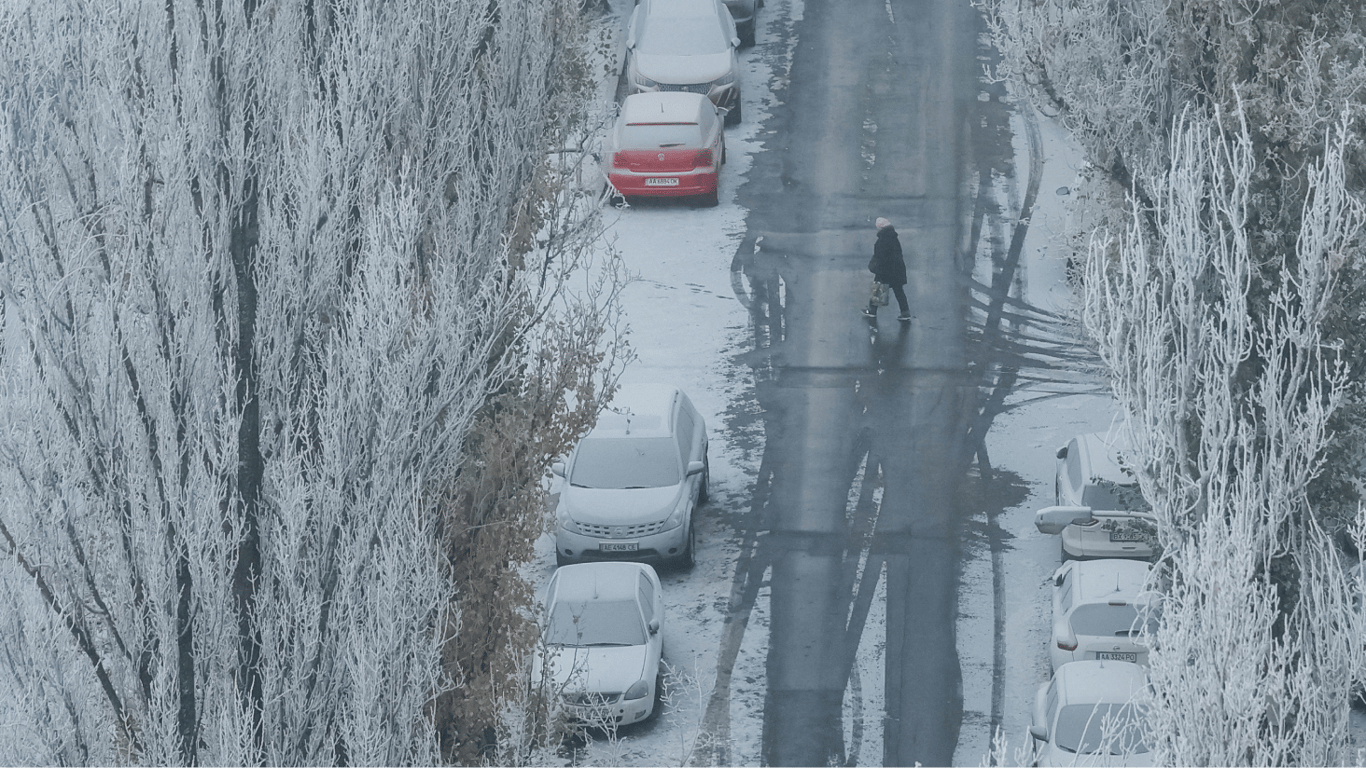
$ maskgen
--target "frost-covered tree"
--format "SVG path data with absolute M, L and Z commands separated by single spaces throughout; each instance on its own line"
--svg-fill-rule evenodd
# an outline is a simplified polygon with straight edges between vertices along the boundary
M 560 382 L 577 383 L 590 403 L 602 317 L 564 315 L 563 277 L 596 233 L 587 207 L 563 203 L 544 158 L 569 119 L 560 78 L 576 45 L 578 4 L 570 0 L 198 1 L 41 1 L 0 7 L 0 395 L 0 763 L 402 764 L 439 759 L 437 700 L 467 673 L 442 661 L 460 627 L 460 587 L 450 555 L 452 500 L 473 459 L 467 440 L 495 394 L 505 405 Z M 537 362 L 564 339 L 582 367 L 548 376 Z M 541 414 L 557 412 L 543 392 L 532 399 Z
M 1187 114 L 1175 124 L 1168 172 L 1146 181 L 1152 207 L 1135 202 L 1130 227 L 1115 240 L 1098 236 L 1089 255 L 1084 316 L 1110 374 L 1116 396 L 1129 419 L 1133 461 L 1145 495 L 1152 503 L 1162 555 L 1155 573 L 1164 599 L 1150 654 L 1149 738 L 1157 765 L 1330 765 L 1346 761 L 1348 693 L 1362 667 L 1362 628 L 1343 560 L 1311 510 L 1308 487 L 1323 467 L 1330 418 L 1348 390 L 1348 372 L 1337 345 L 1323 333 L 1342 266 L 1358 243 L 1366 212 L 1345 187 L 1345 128 L 1330 136 L 1321 162 L 1309 167 L 1296 247 L 1278 260 L 1278 279 L 1264 303 L 1253 300 L 1257 263 L 1249 246 L 1254 156 L 1246 124 L 1232 127 Z
M 1352 0 L 1284 0 L 1256 3 L 1219 0 L 983 0 L 995 42 L 1002 50 L 1002 72 L 1042 109 L 1057 116 L 1084 148 L 1088 162 L 1088 220 L 1110 224 L 1131 195 L 1152 208 L 1151 180 L 1163 178 L 1172 164 L 1173 125 L 1190 109 L 1208 119 L 1216 113 L 1246 115 L 1251 162 L 1246 233 L 1255 264 L 1251 298 L 1259 307 L 1274 294 L 1280 255 L 1294 251 L 1311 165 L 1320 162 L 1328 136 L 1347 118 L 1345 185 L 1359 195 L 1365 190 L 1366 137 L 1366 13 Z M 1366 387 L 1354 382 L 1333 418 L 1328 465 L 1311 488 L 1317 514 L 1331 527 L 1340 531 L 1362 501 L 1356 469 L 1366 462 Z M 1366 369 L 1366 337 L 1357 321 L 1366 303 L 1366 263 L 1354 257 L 1341 267 L 1336 299 L 1324 321 L 1325 334 L 1342 341 L 1344 358 L 1357 370 Z

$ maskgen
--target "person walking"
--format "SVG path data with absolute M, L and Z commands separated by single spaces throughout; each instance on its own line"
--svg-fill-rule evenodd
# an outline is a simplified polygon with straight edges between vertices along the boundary
M 899 321 L 908 322 L 912 319 L 903 286 L 907 281 L 907 274 L 902 250 L 896 230 L 890 221 L 883 217 L 878 217 L 875 222 L 877 233 L 873 256 L 868 265 L 875 281 L 890 287 L 896 298 L 900 309 Z M 876 318 L 878 306 L 870 300 L 869 306 L 862 313 L 869 318 Z

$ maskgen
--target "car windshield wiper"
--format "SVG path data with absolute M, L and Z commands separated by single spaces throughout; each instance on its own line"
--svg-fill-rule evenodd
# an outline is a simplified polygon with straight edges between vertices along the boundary
M 672 143 L 664 143 L 659 145 L 659 148 L 670 148 L 684 145 L 684 142 L 674 142 Z
M 628 647 L 632 644 L 627 643 L 611 642 L 599 642 L 595 643 L 585 643 L 577 647 Z

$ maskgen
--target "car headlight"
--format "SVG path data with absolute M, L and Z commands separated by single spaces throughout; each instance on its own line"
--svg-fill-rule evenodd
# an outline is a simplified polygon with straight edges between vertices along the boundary
M 731 85 L 735 83 L 736 79 L 735 73 L 732 71 L 715 80 L 710 83 L 710 87 L 715 88 L 723 87 Z
M 647 77 L 646 77 L 637 70 L 633 74 L 633 78 L 638 86 L 645 88 L 655 88 L 659 87 L 659 83 Z
M 556 519 L 559 525 L 569 531 L 575 533 L 580 533 L 576 523 L 569 514 L 565 507 L 562 505 L 557 507 L 556 512 Z
M 635 700 L 640 699 L 648 695 L 649 691 L 649 685 L 646 680 L 642 679 L 632 685 L 624 694 L 624 700 Z
M 682 525 L 688 506 L 689 497 L 685 492 L 680 499 L 673 510 L 665 521 L 664 530 L 670 530 Z

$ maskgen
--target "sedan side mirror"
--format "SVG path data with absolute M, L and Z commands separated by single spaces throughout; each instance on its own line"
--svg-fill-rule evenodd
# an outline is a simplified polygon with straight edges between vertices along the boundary
M 554 475 L 560 477 L 564 477 L 566 470 L 565 464 L 562 462 L 554 462 L 551 466 L 551 470 Z
M 660 628 L 660 623 L 658 619 L 652 619 L 647 626 L 648 630 L 651 635 L 657 634 Z
M 1091 507 L 1063 506 L 1052 506 L 1040 510 L 1036 513 L 1035 526 L 1041 532 L 1047 534 L 1059 534 L 1068 524 L 1085 523 L 1094 519 Z
M 1039 741 L 1048 742 L 1048 732 L 1046 727 L 1039 725 L 1031 725 L 1029 729 L 1030 736 Z
M 703 472 L 705 467 L 704 462 L 698 461 L 692 461 L 688 463 L 686 476 L 692 476 Z

